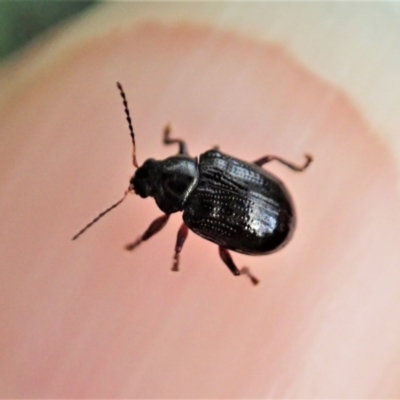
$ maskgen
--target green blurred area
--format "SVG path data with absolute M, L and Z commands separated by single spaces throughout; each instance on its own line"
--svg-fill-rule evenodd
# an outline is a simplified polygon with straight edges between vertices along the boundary
M 57 1 L 53 0 L 23 1 L 6 1 L 0 0 L 0 59 L 3 59 L 28 43 L 36 36 L 44 31 L 48 28 L 86 9 L 97 1 Z

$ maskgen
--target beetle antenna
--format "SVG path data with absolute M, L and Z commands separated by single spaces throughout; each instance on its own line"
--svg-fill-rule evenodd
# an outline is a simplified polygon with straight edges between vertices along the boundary
M 132 157 L 133 165 L 137 168 L 139 168 L 136 157 L 136 149 L 134 133 L 132 125 L 132 122 L 128 106 L 128 104 L 126 96 L 122 86 L 119 82 L 117 82 L 117 86 L 120 92 L 122 98 L 128 124 L 132 140 L 133 148 Z
M 127 196 L 130 191 L 130 187 L 125 193 L 123 197 L 117 202 L 102 212 L 88 224 L 75 235 L 71 240 L 75 240 L 80 236 L 88 229 L 93 225 L 106 214 L 115 208 L 123 202 Z

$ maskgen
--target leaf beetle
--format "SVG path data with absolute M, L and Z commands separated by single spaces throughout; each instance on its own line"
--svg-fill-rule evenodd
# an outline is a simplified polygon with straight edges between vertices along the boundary
M 183 222 L 177 235 L 172 271 L 179 271 L 179 256 L 190 229 L 198 235 L 218 245 L 221 259 L 235 276 L 247 275 L 255 286 L 259 281 L 247 267 L 240 269 L 236 266 L 228 250 L 250 255 L 264 255 L 277 251 L 287 244 L 294 232 L 296 221 L 295 211 L 291 197 L 282 181 L 261 167 L 271 161 L 277 161 L 294 171 L 300 172 L 305 170 L 312 161 L 312 156 L 306 154 L 304 164 L 299 166 L 273 155 L 268 155 L 249 163 L 223 153 L 216 147 L 201 154 L 199 160 L 190 156 L 185 141 L 171 137 L 169 124 L 164 130 L 163 141 L 165 145 L 175 144 L 179 146 L 178 154 L 161 161 L 150 158 L 139 167 L 136 157 L 135 137 L 126 96 L 121 84 L 116 82 L 122 98 L 133 147 L 132 160 L 136 171 L 130 180 L 129 186 L 120 200 L 105 210 L 75 235 L 71 240 L 75 240 L 107 213 L 123 202 L 129 193 L 134 193 L 143 198 L 153 197 L 157 205 L 164 214 L 153 221 L 145 232 L 135 241 L 126 245 L 124 249 L 131 251 L 160 231 L 166 224 L 171 214 L 177 212 L 183 212 Z

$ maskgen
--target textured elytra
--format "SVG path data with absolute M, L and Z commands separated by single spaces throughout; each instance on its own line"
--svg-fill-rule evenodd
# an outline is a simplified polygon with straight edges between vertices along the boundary
M 227 155 L 215 150 L 210 150 L 200 156 L 199 165 L 199 176 L 196 188 L 188 198 L 184 209 L 183 218 L 186 225 L 193 231 L 204 238 L 228 249 L 247 254 L 265 254 L 280 249 L 289 239 L 294 227 L 294 211 L 292 202 L 289 194 L 282 182 L 262 168 Z

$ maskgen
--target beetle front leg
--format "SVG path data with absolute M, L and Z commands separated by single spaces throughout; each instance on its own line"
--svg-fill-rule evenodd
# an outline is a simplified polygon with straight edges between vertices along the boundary
M 228 250 L 220 246 L 219 247 L 219 254 L 223 262 L 227 265 L 230 270 L 235 276 L 242 275 L 247 275 L 253 284 L 253 285 L 257 285 L 259 283 L 259 279 L 254 276 L 247 267 L 243 267 L 243 268 L 239 270 L 233 261 L 233 260 Z
M 170 138 L 170 133 L 171 129 L 169 124 L 164 128 L 163 139 L 163 143 L 166 145 L 178 143 L 179 145 L 179 150 L 178 154 L 183 155 L 188 155 L 188 151 L 187 147 L 186 142 L 180 139 L 174 139 Z
M 160 217 L 159 217 L 152 222 L 147 230 L 135 241 L 126 245 L 125 244 L 125 249 L 129 251 L 133 251 L 140 243 L 147 240 L 154 235 L 160 231 L 166 224 L 170 216 L 170 214 L 166 214 Z
M 174 260 L 173 266 L 171 270 L 174 271 L 179 271 L 179 255 L 182 249 L 188 235 L 188 228 L 185 223 L 183 223 L 180 228 L 178 232 L 177 237 L 175 249 Z
M 313 160 L 312 156 L 308 154 L 305 155 L 306 159 L 305 163 L 301 166 L 296 165 L 281 158 L 277 156 L 271 155 L 264 156 L 257 160 L 253 162 L 255 164 L 259 166 L 261 166 L 271 161 L 277 161 L 291 169 L 297 172 L 301 172 L 305 170 Z

